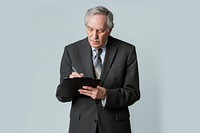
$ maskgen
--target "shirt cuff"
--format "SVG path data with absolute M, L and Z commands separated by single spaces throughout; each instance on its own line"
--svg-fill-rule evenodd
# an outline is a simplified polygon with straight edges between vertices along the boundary
M 105 97 L 105 98 L 101 100 L 101 102 L 104 108 L 106 104 L 107 97 Z

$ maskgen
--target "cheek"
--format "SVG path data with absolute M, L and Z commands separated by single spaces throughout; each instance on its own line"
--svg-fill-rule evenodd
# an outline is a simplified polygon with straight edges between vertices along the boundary
M 87 35 L 90 36 L 90 34 L 91 33 L 87 32 Z
M 107 39 L 108 35 L 104 35 L 100 37 L 101 41 L 105 41 Z
M 87 32 L 87 35 L 90 36 L 93 34 L 91 32 Z

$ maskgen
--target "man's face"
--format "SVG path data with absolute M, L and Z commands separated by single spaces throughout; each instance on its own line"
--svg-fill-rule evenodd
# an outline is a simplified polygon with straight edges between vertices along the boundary
M 107 27 L 107 17 L 105 15 L 95 14 L 97 15 L 92 15 L 87 17 L 86 27 L 88 38 L 88 40 L 91 46 L 97 49 L 102 48 L 104 46 L 107 39 L 111 32 L 111 30 L 108 30 Z

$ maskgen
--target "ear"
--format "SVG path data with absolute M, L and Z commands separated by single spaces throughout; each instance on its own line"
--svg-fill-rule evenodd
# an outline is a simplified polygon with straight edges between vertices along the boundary
M 108 31 L 108 35 L 110 35 L 112 31 L 112 29 L 111 29 Z

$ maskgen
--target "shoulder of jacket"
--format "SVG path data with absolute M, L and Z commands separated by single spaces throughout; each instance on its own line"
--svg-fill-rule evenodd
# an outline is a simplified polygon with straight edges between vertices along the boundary
M 110 39 L 111 45 L 115 45 L 116 47 L 123 48 L 129 48 L 127 49 L 131 48 L 129 49 L 135 48 L 135 45 L 134 45 L 130 43 L 117 38 L 115 38 L 111 36 L 108 38 Z
M 81 40 L 79 40 L 75 42 L 69 44 L 65 46 L 65 50 L 67 48 L 71 49 L 72 48 L 76 48 L 80 46 L 82 46 L 82 44 L 86 44 L 87 40 L 87 37 Z

